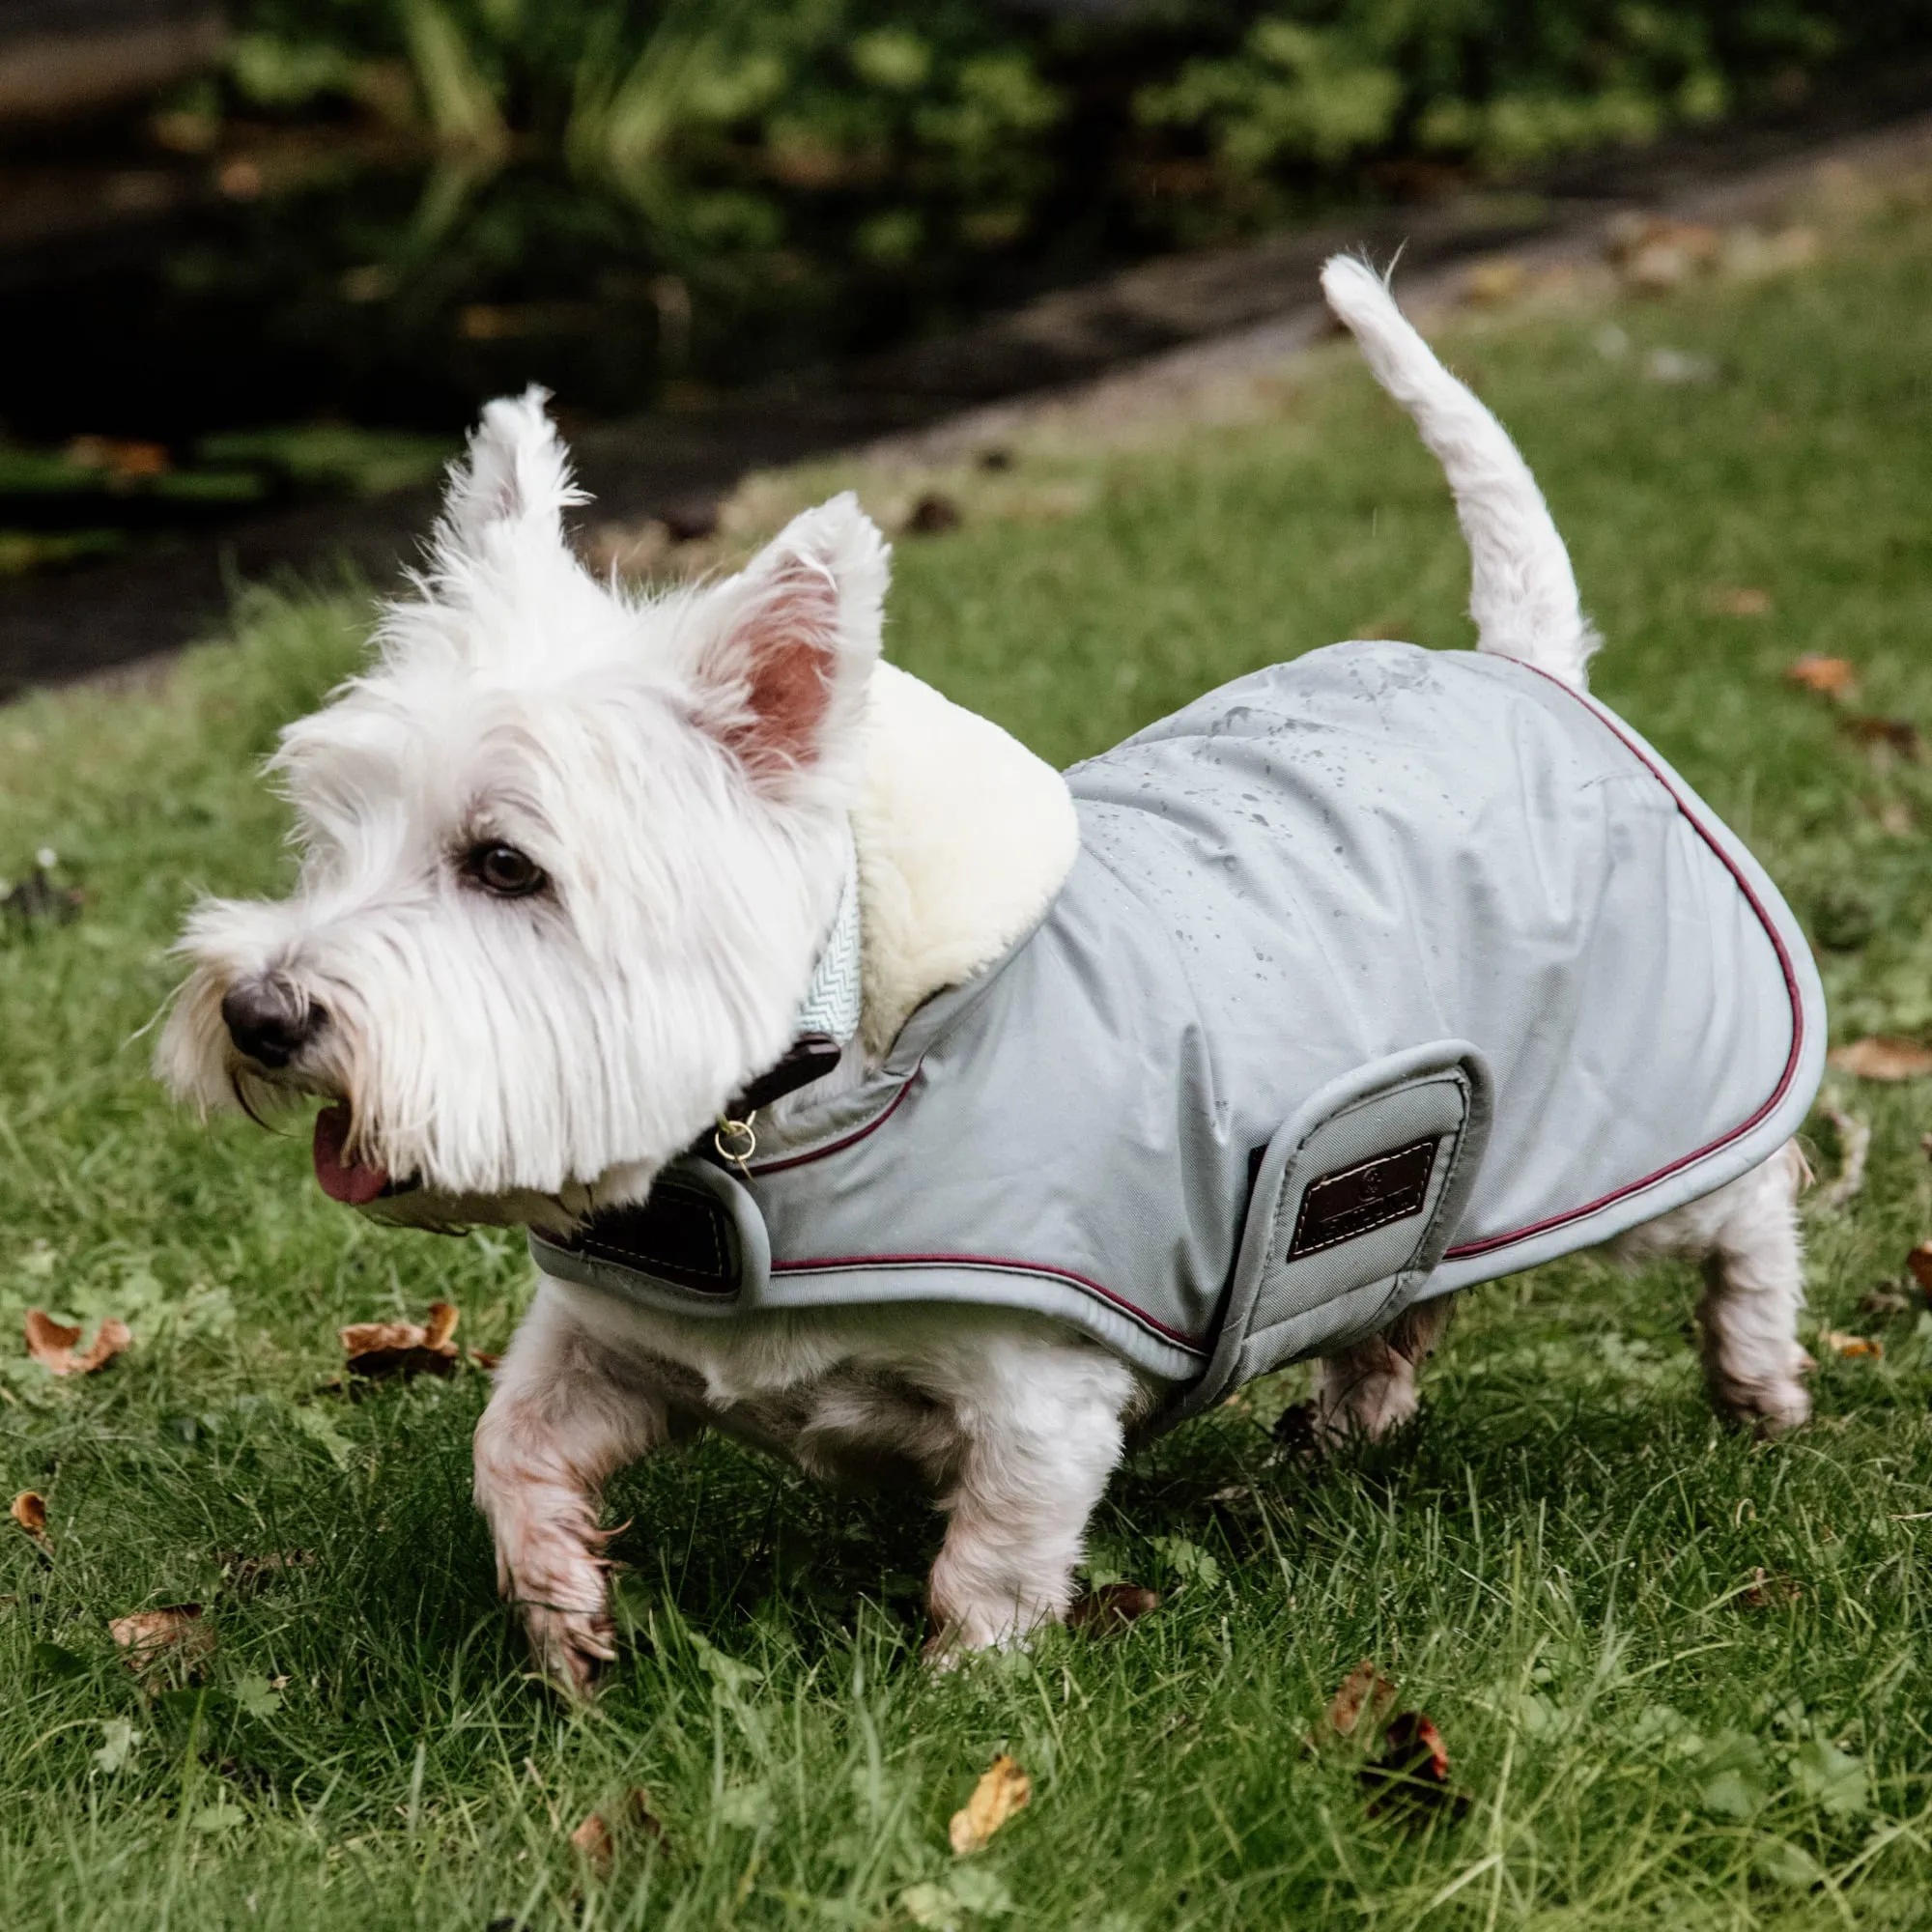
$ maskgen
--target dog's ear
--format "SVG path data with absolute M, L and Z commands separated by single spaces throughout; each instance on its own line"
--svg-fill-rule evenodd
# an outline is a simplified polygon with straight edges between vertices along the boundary
M 714 590 L 695 668 L 704 699 L 704 721 L 765 789 L 781 789 L 790 778 L 824 767 L 851 743 L 879 649 L 884 595 L 889 581 L 890 548 L 849 492 L 795 519 L 740 575 Z
M 442 512 L 436 536 L 438 557 L 446 564 L 476 556 L 487 548 L 492 531 L 514 528 L 562 543 L 562 510 L 588 500 L 572 479 L 568 455 L 547 412 L 548 392 L 533 384 L 521 397 L 497 399 L 486 406 L 464 457 L 451 466 Z

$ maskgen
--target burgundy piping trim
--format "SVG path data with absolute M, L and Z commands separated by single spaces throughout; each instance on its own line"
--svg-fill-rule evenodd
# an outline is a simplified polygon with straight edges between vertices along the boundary
M 919 1072 L 923 1061 L 912 1069 L 888 1106 L 868 1122 L 845 1136 L 822 1147 L 788 1157 L 753 1165 L 749 1171 L 756 1177 L 783 1172 L 832 1155 L 864 1140 L 883 1126 L 903 1101 Z
M 825 1258 L 770 1264 L 772 1274 L 823 1272 L 900 1266 L 952 1265 L 1046 1277 L 1065 1281 L 1095 1295 L 1141 1325 L 1196 1354 L 1205 1352 L 1190 1337 L 1154 1320 L 1098 1283 L 1068 1269 L 1009 1258 L 942 1253 L 938 1254 L 894 1254 Z
M 1792 1011 L 1792 1044 L 1781 1077 L 1768 1100 L 1738 1127 L 1659 1170 L 1584 1206 L 1510 1232 L 1446 1249 L 1444 1260 L 1477 1257 L 1589 1216 L 1692 1165 L 1747 1134 L 1777 1107 L 1793 1083 L 1804 1043 L 1804 1015 L 1792 960 L 1782 938 L 1746 876 L 1699 820 L 1643 748 L 1633 740 L 1612 718 L 1562 681 L 1531 665 L 1523 666 L 1585 707 L 1651 774 L 1733 879 L 1773 946 L 1780 967 Z

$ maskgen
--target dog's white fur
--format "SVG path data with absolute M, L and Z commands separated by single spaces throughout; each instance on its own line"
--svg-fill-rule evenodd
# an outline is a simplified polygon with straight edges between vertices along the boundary
M 1078 831 L 1064 781 L 1003 732 L 877 660 L 888 550 L 849 496 L 798 519 L 738 578 L 641 603 L 589 578 L 568 551 L 561 513 L 578 498 L 539 397 L 488 409 L 413 597 L 387 610 L 375 667 L 286 735 L 274 764 L 296 811 L 302 868 L 287 901 L 204 904 L 183 942 L 194 965 L 157 1049 L 161 1075 L 204 1106 L 313 1094 L 349 1100 L 363 1157 L 418 1184 L 373 1211 L 432 1226 L 485 1220 L 564 1227 L 593 1207 L 633 1202 L 747 1080 L 779 1058 L 838 895 L 848 823 L 860 855 L 864 1017 L 835 1080 L 863 1078 L 920 1002 L 995 959 L 1049 904 L 1072 863 Z M 1041 1316 L 930 1306 L 778 1316 L 731 1323 L 679 1320 L 547 1278 L 503 1359 L 475 1444 L 476 1495 L 495 1531 L 502 1590 L 522 1606 L 541 1667 L 580 1690 L 612 1653 L 598 1499 L 611 1473 L 692 1429 L 715 1424 L 830 1479 L 903 1474 L 930 1489 L 950 1520 L 929 1588 L 939 1652 L 1006 1642 L 1068 1609 L 1087 1520 L 1157 1387 L 1097 1346 Z M 1445 465 L 1470 546 L 1478 642 L 1580 687 L 1593 644 L 1565 551 L 1528 469 L 1496 421 L 1438 362 L 1366 267 L 1338 259 L 1322 276 L 1328 298 Z M 1629 1236 L 1629 1251 L 1702 1259 L 1706 1374 L 1720 1408 L 1774 1429 L 1804 1419 L 1795 1151 L 1788 1150 L 1742 1180 Z M 1384 1434 L 1415 1410 L 1415 1364 L 1437 1338 L 1448 1304 L 1435 1301 L 1321 1364 L 1314 1424 L 1322 1440 Z M 223 996 L 268 975 L 327 1017 L 284 1069 L 249 1063 L 223 1028 Z M 497 838 L 525 849 L 551 878 L 547 893 L 508 902 L 477 890 L 463 855 Z M 783 1144 L 784 1105 L 760 1127 Z

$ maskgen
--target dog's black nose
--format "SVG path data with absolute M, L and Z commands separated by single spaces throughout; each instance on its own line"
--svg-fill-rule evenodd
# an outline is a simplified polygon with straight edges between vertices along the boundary
M 220 1011 L 237 1050 L 265 1067 L 280 1069 L 322 1030 L 327 1014 L 285 980 L 272 975 L 237 984 L 224 997 Z

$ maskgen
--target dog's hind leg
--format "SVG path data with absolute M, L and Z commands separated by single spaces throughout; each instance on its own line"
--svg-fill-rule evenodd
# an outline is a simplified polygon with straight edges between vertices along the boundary
M 668 1419 L 663 1400 L 624 1373 L 622 1363 L 573 1321 L 554 1287 L 545 1283 L 505 1354 L 474 1440 L 474 1493 L 496 1538 L 499 1589 L 522 1613 L 537 1666 L 556 1687 L 580 1697 L 590 1693 L 599 1665 L 616 1656 L 608 1602 L 608 1567 L 598 1517 L 602 1486 L 610 1475 L 666 1441 Z
M 1416 1377 L 1421 1363 L 1433 1352 L 1448 1323 L 1454 1297 L 1445 1294 L 1413 1304 L 1385 1328 L 1320 1359 L 1315 1397 L 1304 1427 L 1311 1426 L 1318 1447 L 1335 1447 L 1351 1438 L 1380 1439 L 1412 1417 L 1418 1406 Z
M 1776 1154 L 1720 1190 L 1622 1236 L 1614 1249 L 1622 1259 L 1640 1261 L 1666 1255 L 1701 1261 L 1707 1285 L 1698 1308 L 1705 1378 L 1714 1404 L 1725 1416 L 1776 1435 L 1807 1421 L 1811 1403 L 1800 1378 L 1814 1365 L 1797 1338 L 1798 1319 L 1804 1304 L 1803 1262 L 1796 1201 L 1805 1171 L 1795 1143 L 1789 1143 Z

